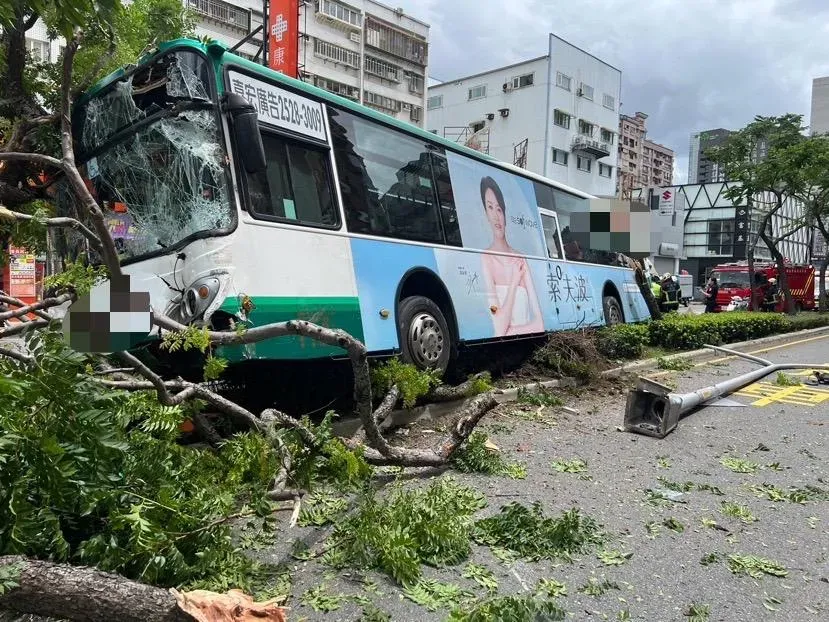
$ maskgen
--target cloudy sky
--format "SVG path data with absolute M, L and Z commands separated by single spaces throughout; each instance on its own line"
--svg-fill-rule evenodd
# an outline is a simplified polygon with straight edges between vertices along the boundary
M 389 5 L 402 7 L 406 13 L 431 24 L 430 76 L 443 81 L 547 54 L 547 33 L 552 32 L 622 70 L 622 113 L 647 112 L 648 137 L 675 150 L 678 160 L 675 181 L 686 180 L 689 136 L 694 131 L 722 127 L 736 130 L 757 115 L 802 114 L 808 124 L 812 77 L 829 75 L 829 0 L 524 0 L 508 3 L 503 0 L 384 0 Z

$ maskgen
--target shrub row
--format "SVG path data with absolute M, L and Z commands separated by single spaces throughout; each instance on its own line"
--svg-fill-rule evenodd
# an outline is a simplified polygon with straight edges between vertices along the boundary
M 646 346 L 660 347 L 669 350 L 684 351 L 697 349 L 706 344 L 718 345 L 737 342 L 806 329 L 829 326 L 829 315 L 806 313 L 791 317 L 779 314 L 752 312 L 730 312 L 726 313 L 694 315 L 690 314 L 670 314 L 660 320 L 639 324 L 624 324 L 598 330 L 597 345 L 602 354 L 611 359 L 635 359 L 642 355 Z

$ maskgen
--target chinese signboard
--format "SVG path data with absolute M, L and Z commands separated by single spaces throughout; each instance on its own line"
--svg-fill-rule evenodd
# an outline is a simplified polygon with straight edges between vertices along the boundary
M 28 252 L 24 249 L 11 247 L 9 249 L 10 260 L 9 267 L 9 294 L 11 297 L 23 299 L 36 297 L 36 260 L 35 255 Z
M 737 206 L 735 209 L 734 234 L 734 242 L 733 257 L 737 259 L 745 259 L 747 256 L 747 248 L 749 243 L 750 229 L 749 209 L 745 206 Z
M 327 136 L 325 127 L 323 107 L 321 103 L 290 92 L 265 82 L 231 70 L 228 75 L 232 91 L 244 98 L 256 108 L 260 122 L 322 141 L 326 141 Z
M 268 37 L 268 49 L 269 53 L 268 66 L 274 70 L 296 78 L 298 73 L 298 0 L 271 0 L 269 12 Z

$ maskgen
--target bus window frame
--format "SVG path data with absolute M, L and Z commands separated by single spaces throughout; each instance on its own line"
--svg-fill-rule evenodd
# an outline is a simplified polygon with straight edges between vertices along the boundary
M 544 238 L 545 247 L 548 247 L 548 261 L 567 261 L 563 248 L 561 236 L 561 230 L 557 212 L 549 209 L 538 207 L 540 224 Z M 547 236 L 544 227 L 544 216 L 550 217 L 554 220 L 556 229 L 555 232 L 555 239 L 558 244 L 557 249 L 559 256 L 557 257 L 553 257 L 549 256 L 550 251 L 547 242 Z
M 325 163 L 328 189 L 336 215 L 337 221 L 331 225 L 258 213 L 252 207 L 249 190 L 249 177 L 248 173 L 243 173 L 240 181 L 241 199 L 244 209 L 253 220 L 291 225 L 295 227 L 302 227 L 332 231 L 340 231 L 344 226 L 342 209 L 339 203 L 339 193 L 335 192 L 331 158 L 331 148 L 317 141 L 302 140 L 287 132 L 280 132 L 269 126 L 263 126 L 260 122 L 259 130 L 263 137 L 272 136 L 283 141 L 283 146 L 292 144 L 302 146 L 306 146 L 311 150 L 323 155 L 323 159 Z M 291 175 L 289 162 L 289 176 Z
M 80 137 L 76 137 L 76 132 L 81 131 L 82 125 L 77 123 L 78 116 L 91 101 L 105 96 L 119 83 L 131 77 L 139 71 L 151 65 L 164 56 L 185 52 L 197 55 L 207 63 L 211 78 L 208 83 L 211 106 L 217 118 L 217 142 L 221 144 L 224 151 L 224 156 L 229 160 L 224 167 L 224 180 L 226 184 L 228 207 L 231 214 L 231 222 L 227 227 L 198 231 L 183 238 L 174 244 L 133 257 L 120 260 L 122 267 L 176 253 L 196 241 L 229 236 L 237 230 L 240 221 L 236 202 L 235 180 L 239 179 L 236 158 L 231 150 L 232 140 L 227 129 L 227 120 L 222 109 L 218 83 L 215 77 L 215 62 L 213 58 L 200 49 L 187 45 L 174 45 L 153 55 L 147 61 L 130 68 L 92 96 L 74 105 L 70 115 L 72 126 L 73 143 L 81 145 Z M 79 153 L 76 163 L 81 172 L 100 149 L 101 146 L 87 153 Z M 134 125 L 128 132 L 126 128 L 110 136 L 106 142 L 113 144 L 123 142 L 134 129 Z M 163 115 L 156 113 L 153 117 L 163 118 Z

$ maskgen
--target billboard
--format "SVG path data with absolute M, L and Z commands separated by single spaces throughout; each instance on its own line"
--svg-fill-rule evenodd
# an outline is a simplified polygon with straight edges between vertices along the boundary
M 298 6 L 298 0 L 271 0 L 269 9 L 268 24 L 268 67 L 274 70 L 294 78 L 298 77 L 298 46 L 299 32 L 298 23 L 299 19 Z

